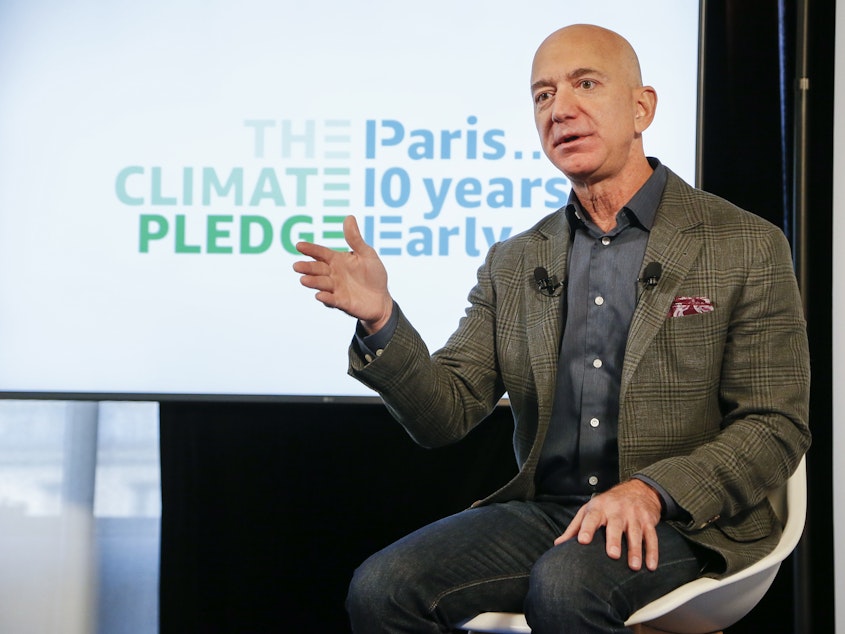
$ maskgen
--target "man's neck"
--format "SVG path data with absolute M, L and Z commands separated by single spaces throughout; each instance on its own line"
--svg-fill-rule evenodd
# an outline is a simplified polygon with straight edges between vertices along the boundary
M 643 185 L 654 172 L 644 156 L 642 160 L 632 169 L 611 179 L 606 179 L 595 182 L 586 181 L 580 182 L 572 180 L 572 187 L 581 204 L 597 227 L 606 232 L 616 227 L 616 215 Z

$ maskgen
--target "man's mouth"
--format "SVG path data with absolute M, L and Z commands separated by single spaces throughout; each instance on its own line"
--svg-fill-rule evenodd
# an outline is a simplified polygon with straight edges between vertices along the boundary
M 566 146 L 579 140 L 585 137 L 581 134 L 567 134 L 561 136 L 557 138 L 554 144 L 556 146 Z

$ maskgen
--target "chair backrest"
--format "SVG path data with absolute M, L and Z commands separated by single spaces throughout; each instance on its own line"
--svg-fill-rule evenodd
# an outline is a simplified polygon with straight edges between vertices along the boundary
M 806 458 L 802 458 L 800 464 L 784 486 L 770 493 L 769 500 L 783 525 L 783 532 L 780 540 L 772 552 L 751 566 L 723 579 L 699 578 L 680 587 L 639 609 L 626 620 L 626 626 L 646 623 L 658 629 L 679 634 L 703 634 L 725 629 L 746 615 L 759 601 L 771 585 L 782 561 L 795 549 L 803 533 L 807 503 Z M 456 626 L 467 631 L 504 634 L 527 634 L 531 632 L 522 614 L 487 612 Z
M 807 495 L 806 472 L 806 458 L 802 458 L 796 470 L 783 487 L 770 493 L 769 500 L 783 523 L 783 533 L 778 543 L 770 553 L 754 564 L 730 576 L 720 579 L 700 578 L 682 586 L 647 605 L 631 615 L 626 624 L 647 623 L 657 628 L 681 634 L 697 634 L 725 629 L 746 615 L 759 601 L 770 587 L 779 569 L 781 562 L 795 549 L 802 535 L 806 516 Z

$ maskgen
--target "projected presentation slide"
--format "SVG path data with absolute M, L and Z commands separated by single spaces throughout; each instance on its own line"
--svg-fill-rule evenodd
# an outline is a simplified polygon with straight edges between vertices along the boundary
M 242 0 L 29 2 L 0 4 L 0 396 L 94 395 L 100 398 L 201 396 L 338 398 L 375 395 L 346 375 L 347 348 L 354 331 L 354 319 L 317 303 L 292 270 L 296 241 L 310 240 L 343 250 L 342 219 L 351 213 L 388 268 L 391 292 L 433 350 L 443 344 L 463 314 L 476 271 L 490 245 L 526 229 L 565 203 L 570 183 L 543 156 L 534 126 L 529 81 L 531 60 L 539 43 L 556 28 L 574 22 L 600 23 L 625 35 L 640 53 L 645 83 L 655 86 L 659 99 L 656 121 L 646 133 L 646 151 L 693 183 L 695 165 L 699 3 L 670 0 L 570 2 L 554 1 L 302 2 Z

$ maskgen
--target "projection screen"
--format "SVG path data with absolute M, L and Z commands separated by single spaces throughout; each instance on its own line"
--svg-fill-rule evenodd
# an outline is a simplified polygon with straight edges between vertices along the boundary
M 346 375 L 346 350 L 354 329 L 353 319 L 318 304 L 292 271 L 295 241 L 313 240 L 342 249 L 341 218 L 355 213 L 368 241 L 387 263 L 392 293 L 433 350 L 443 343 L 462 315 L 475 272 L 489 246 L 528 227 L 565 203 L 570 184 L 543 157 L 533 124 L 529 84 L 530 61 L 541 39 L 562 24 L 596 22 L 624 34 L 639 52 L 645 80 L 660 95 L 656 121 L 646 133 L 646 149 L 691 183 L 695 176 L 699 3 L 673 0 L 570 2 L 339 2 L 183 1 L 34 1 L 0 4 L 0 397 L 152 398 L 197 397 L 325 399 L 373 396 Z

